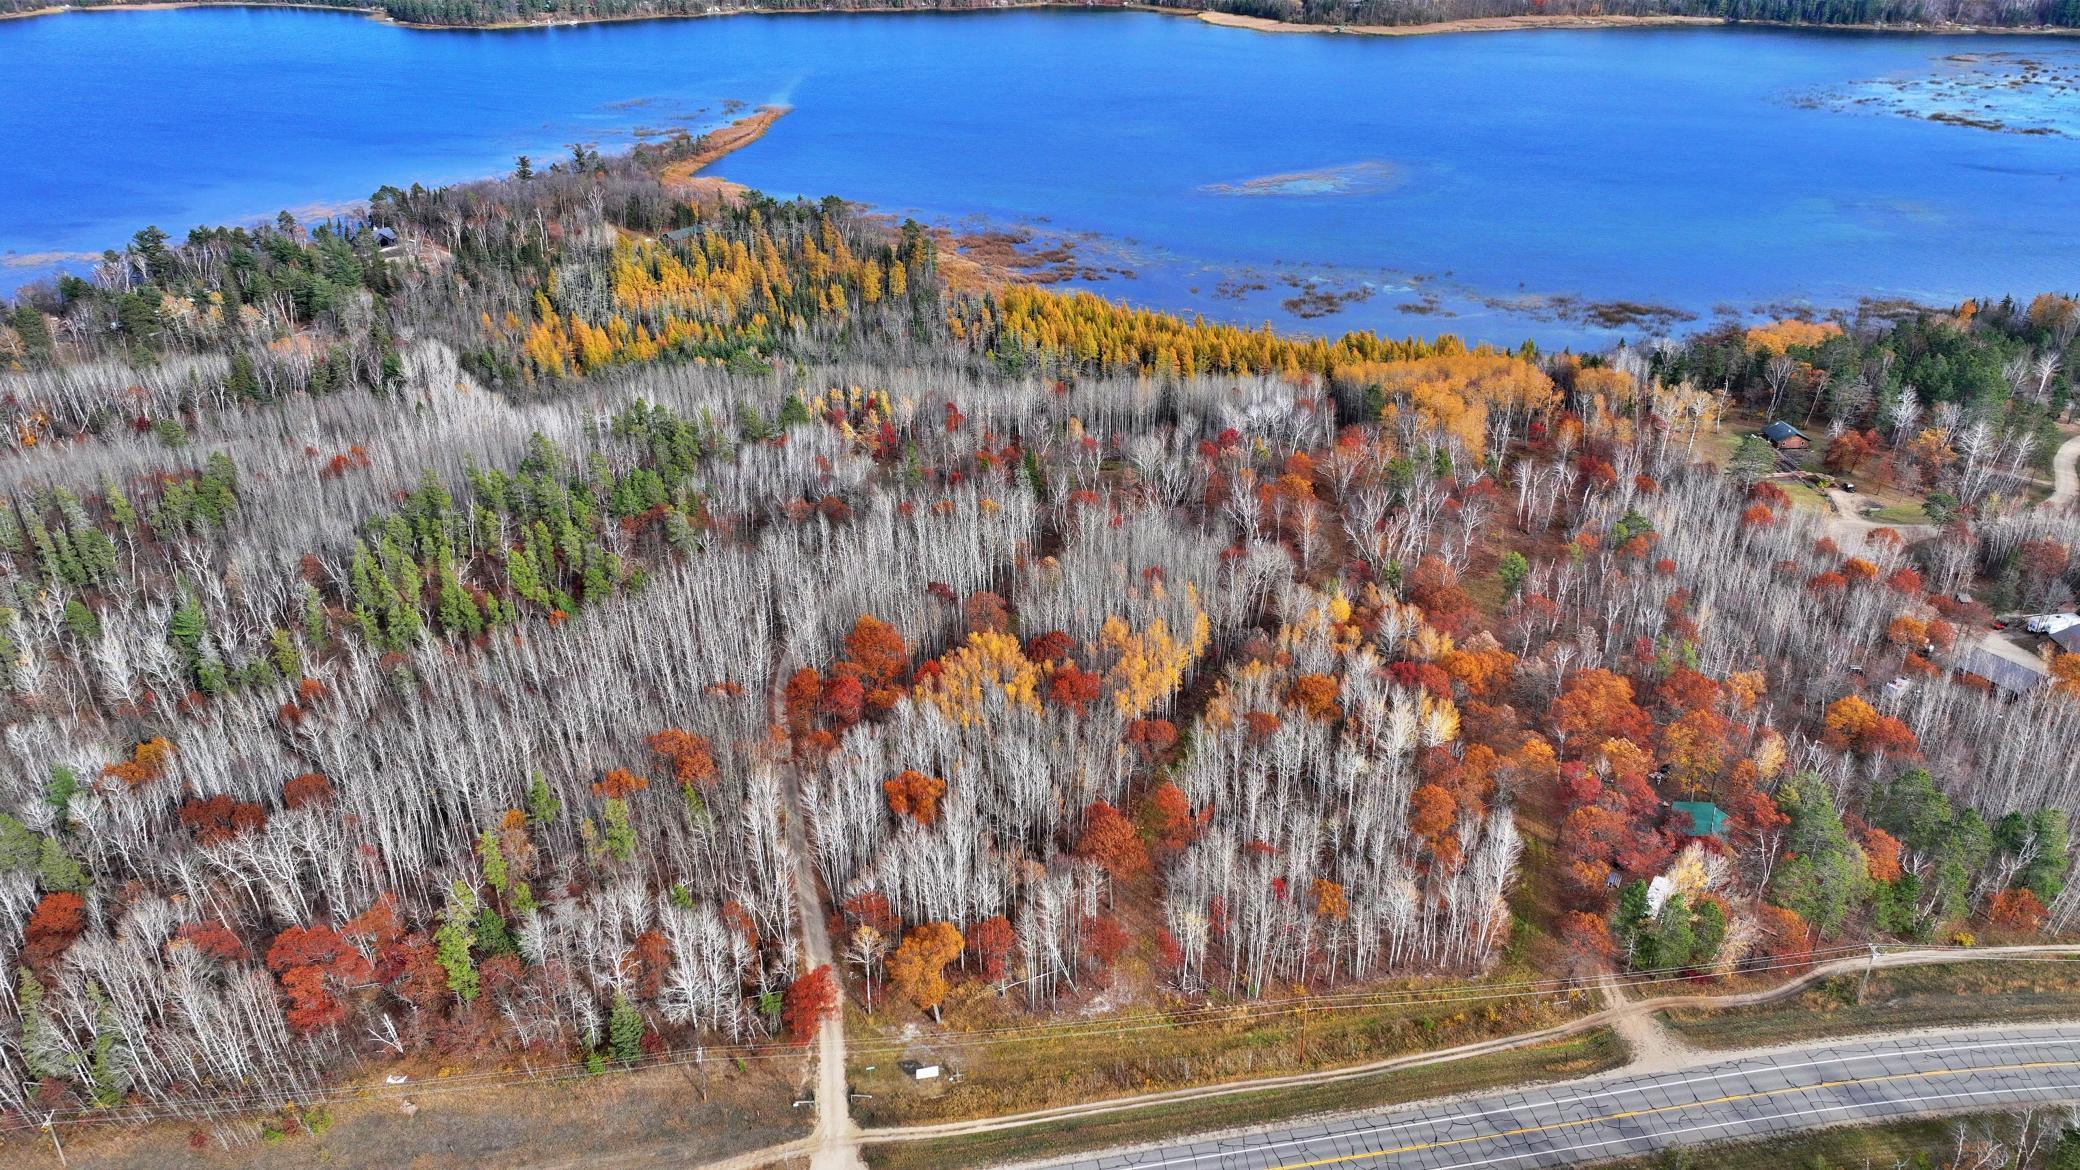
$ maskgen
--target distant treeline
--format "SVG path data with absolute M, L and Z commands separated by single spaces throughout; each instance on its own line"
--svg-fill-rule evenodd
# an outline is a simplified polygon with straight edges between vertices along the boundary
M 486 26 L 506 24 L 696 16 L 745 11 L 948 11 L 983 10 L 1001 6 L 987 0 L 713 0 L 221 0 L 226 3 L 283 4 L 379 13 L 403 23 L 437 26 Z M 0 0 L 0 14 L 32 12 L 62 3 L 75 7 L 122 7 L 138 0 Z M 1063 6 L 1124 7 L 1124 0 L 1065 0 Z
M 1145 0 L 1155 6 L 1190 11 L 1210 10 L 1309 25 L 1417 25 L 1471 18 L 1535 15 L 1676 15 L 1815 25 L 1962 25 L 2016 27 L 2045 26 L 2080 27 L 2080 0 Z M 987 0 L 563 0 L 300 0 L 308 5 L 381 12 L 395 20 L 411 24 L 476 26 L 515 23 L 701 15 L 740 10 L 781 11 L 968 10 L 998 7 Z M 48 0 L 0 0 L 0 13 L 32 11 L 47 5 Z M 1119 0 L 1096 0 L 1079 6 L 1123 7 Z M 81 7 L 122 0 L 76 0 Z
M 1219 11 L 1302 24 L 1417 25 L 1471 18 L 1534 15 L 1672 15 L 1816 25 L 1872 25 L 1954 24 L 2003 27 L 2080 26 L 2080 0 L 1148 0 L 1156 6 Z

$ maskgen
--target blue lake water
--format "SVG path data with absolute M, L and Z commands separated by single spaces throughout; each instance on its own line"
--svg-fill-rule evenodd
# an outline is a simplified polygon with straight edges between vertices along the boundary
M 352 202 L 384 182 L 433 184 L 505 171 L 519 152 L 550 160 L 575 140 L 622 146 L 635 128 L 718 123 L 729 100 L 795 107 L 764 139 L 722 162 L 718 173 L 778 194 L 833 194 L 952 225 L 1025 225 L 1076 236 L 1094 288 L 1137 303 L 1298 329 L 1446 333 L 1505 343 L 1587 344 L 1654 331 L 1652 323 L 1596 324 L 1578 305 L 1625 300 L 1710 315 L 1790 302 L 1837 307 L 1867 296 L 1941 301 L 2080 285 L 2080 41 L 2054 38 L 1883 36 L 1734 29 L 1639 29 L 1385 38 L 1254 34 L 1157 14 L 1026 11 L 965 16 L 793 16 L 631 23 L 509 32 L 412 31 L 344 14 L 291 10 L 203 9 L 69 14 L 0 23 L 0 289 L 49 271 L 48 253 L 97 253 L 149 222 L 170 230 Z M 1945 110 L 2037 131 L 2026 135 L 1929 120 Z

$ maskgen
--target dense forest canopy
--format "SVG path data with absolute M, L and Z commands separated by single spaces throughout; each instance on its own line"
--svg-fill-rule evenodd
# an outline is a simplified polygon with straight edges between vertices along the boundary
M 2080 584 L 2080 514 L 2029 504 L 2072 408 L 2080 305 L 2065 295 L 1740 328 L 1589 356 L 1374 337 L 1302 338 L 1124 308 L 1094 296 L 978 283 L 930 230 L 822 203 L 687 192 L 661 178 L 685 141 L 455 188 L 379 190 L 362 217 L 137 236 L 93 273 L 22 292 L 0 325 L 0 755 L 0 1109 L 10 1120 L 241 1099 L 291 1102 L 349 1066 L 404 1053 L 628 1064 L 698 1045 L 750 1050 L 807 1036 L 843 983 L 873 1009 L 925 1019 L 956 985 L 981 980 L 1040 1016 L 1083 1003 L 1131 958 L 1165 998 L 1232 1000 L 1411 976 L 1470 977 L 1509 957 L 1568 972 L 1769 970 L 1845 940 L 2032 936 L 2080 922 L 2067 815 L 2080 801 L 2080 655 L 2054 652 L 2035 687 L 2000 685 L 1973 654 L 1990 609 L 2070 607 Z M 1735 417 L 1805 426 L 1827 469 L 1925 497 L 1921 520 L 1851 539 L 1792 495 L 1812 488 Z M 805 921 L 836 937 L 837 973 L 804 961 Z

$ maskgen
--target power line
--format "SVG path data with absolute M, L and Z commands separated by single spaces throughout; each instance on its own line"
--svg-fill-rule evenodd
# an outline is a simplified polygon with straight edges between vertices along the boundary
M 928 1042 L 933 1050 L 972 1050 L 1027 1042 L 1109 1038 L 1150 1031 L 1184 1028 L 1203 1021 L 1261 1022 L 1285 1016 L 1358 1011 L 1416 1004 L 1451 1006 L 1518 998 L 1582 986 L 1577 980 L 1549 979 L 1471 988 L 1331 993 L 1225 1004 L 1206 1004 L 1171 1012 L 1141 1012 L 1078 1025 L 1034 1024 L 951 1034 Z M 257 1090 L 189 1098 L 153 1105 L 51 1111 L 43 1122 L 0 1122 L 0 1132 L 19 1132 L 57 1125 L 192 1118 L 206 1111 L 273 1107 L 284 1103 L 285 1094 Z M 296 1103 L 307 1106 L 427 1095 L 590 1074 L 587 1062 L 570 1062 L 524 1070 L 488 1070 L 404 1086 L 367 1086 L 327 1089 L 296 1096 Z M 620 1066 L 625 1071 L 678 1068 L 715 1060 L 734 1061 L 798 1059 L 808 1051 L 806 1044 L 777 1043 L 699 1046 Z M 1994 953 L 1957 946 L 1898 947 L 1893 953 L 1969 954 L 1969 962 L 2080 963 L 2080 955 Z M 1821 949 L 1774 959 L 1743 974 L 1765 973 L 1868 952 L 1868 944 Z M 1693 981 L 1682 969 L 1664 968 L 1615 977 L 1624 989 Z M 879 1056 L 908 1050 L 913 1044 L 884 1041 L 848 1047 L 853 1054 Z M 1592 1013 L 1539 1031 L 1549 1031 L 1592 1019 Z M 1759 989 L 1758 996 L 1782 988 Z

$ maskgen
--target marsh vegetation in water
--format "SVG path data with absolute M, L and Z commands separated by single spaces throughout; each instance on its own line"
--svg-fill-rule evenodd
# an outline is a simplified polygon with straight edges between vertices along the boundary
M 1406 183 L 1405 172 L 1385 162 L 1367 161 L 1323 168 L 1208 184 L 1201 189 L 1209 194 L 1255 197 L 1322 197 L 1377 193 L 1391 190 Z
M 2062 51 L 1962 52 L 1940 57 L 1924 72 L 1862 81 L 1810 97 L 1813 106 L 1841 110 L 1862 110 L 1912 118 L 1963 128 L 2022 135 L 2072 137 L 2080 134 L 2080 48 Z

